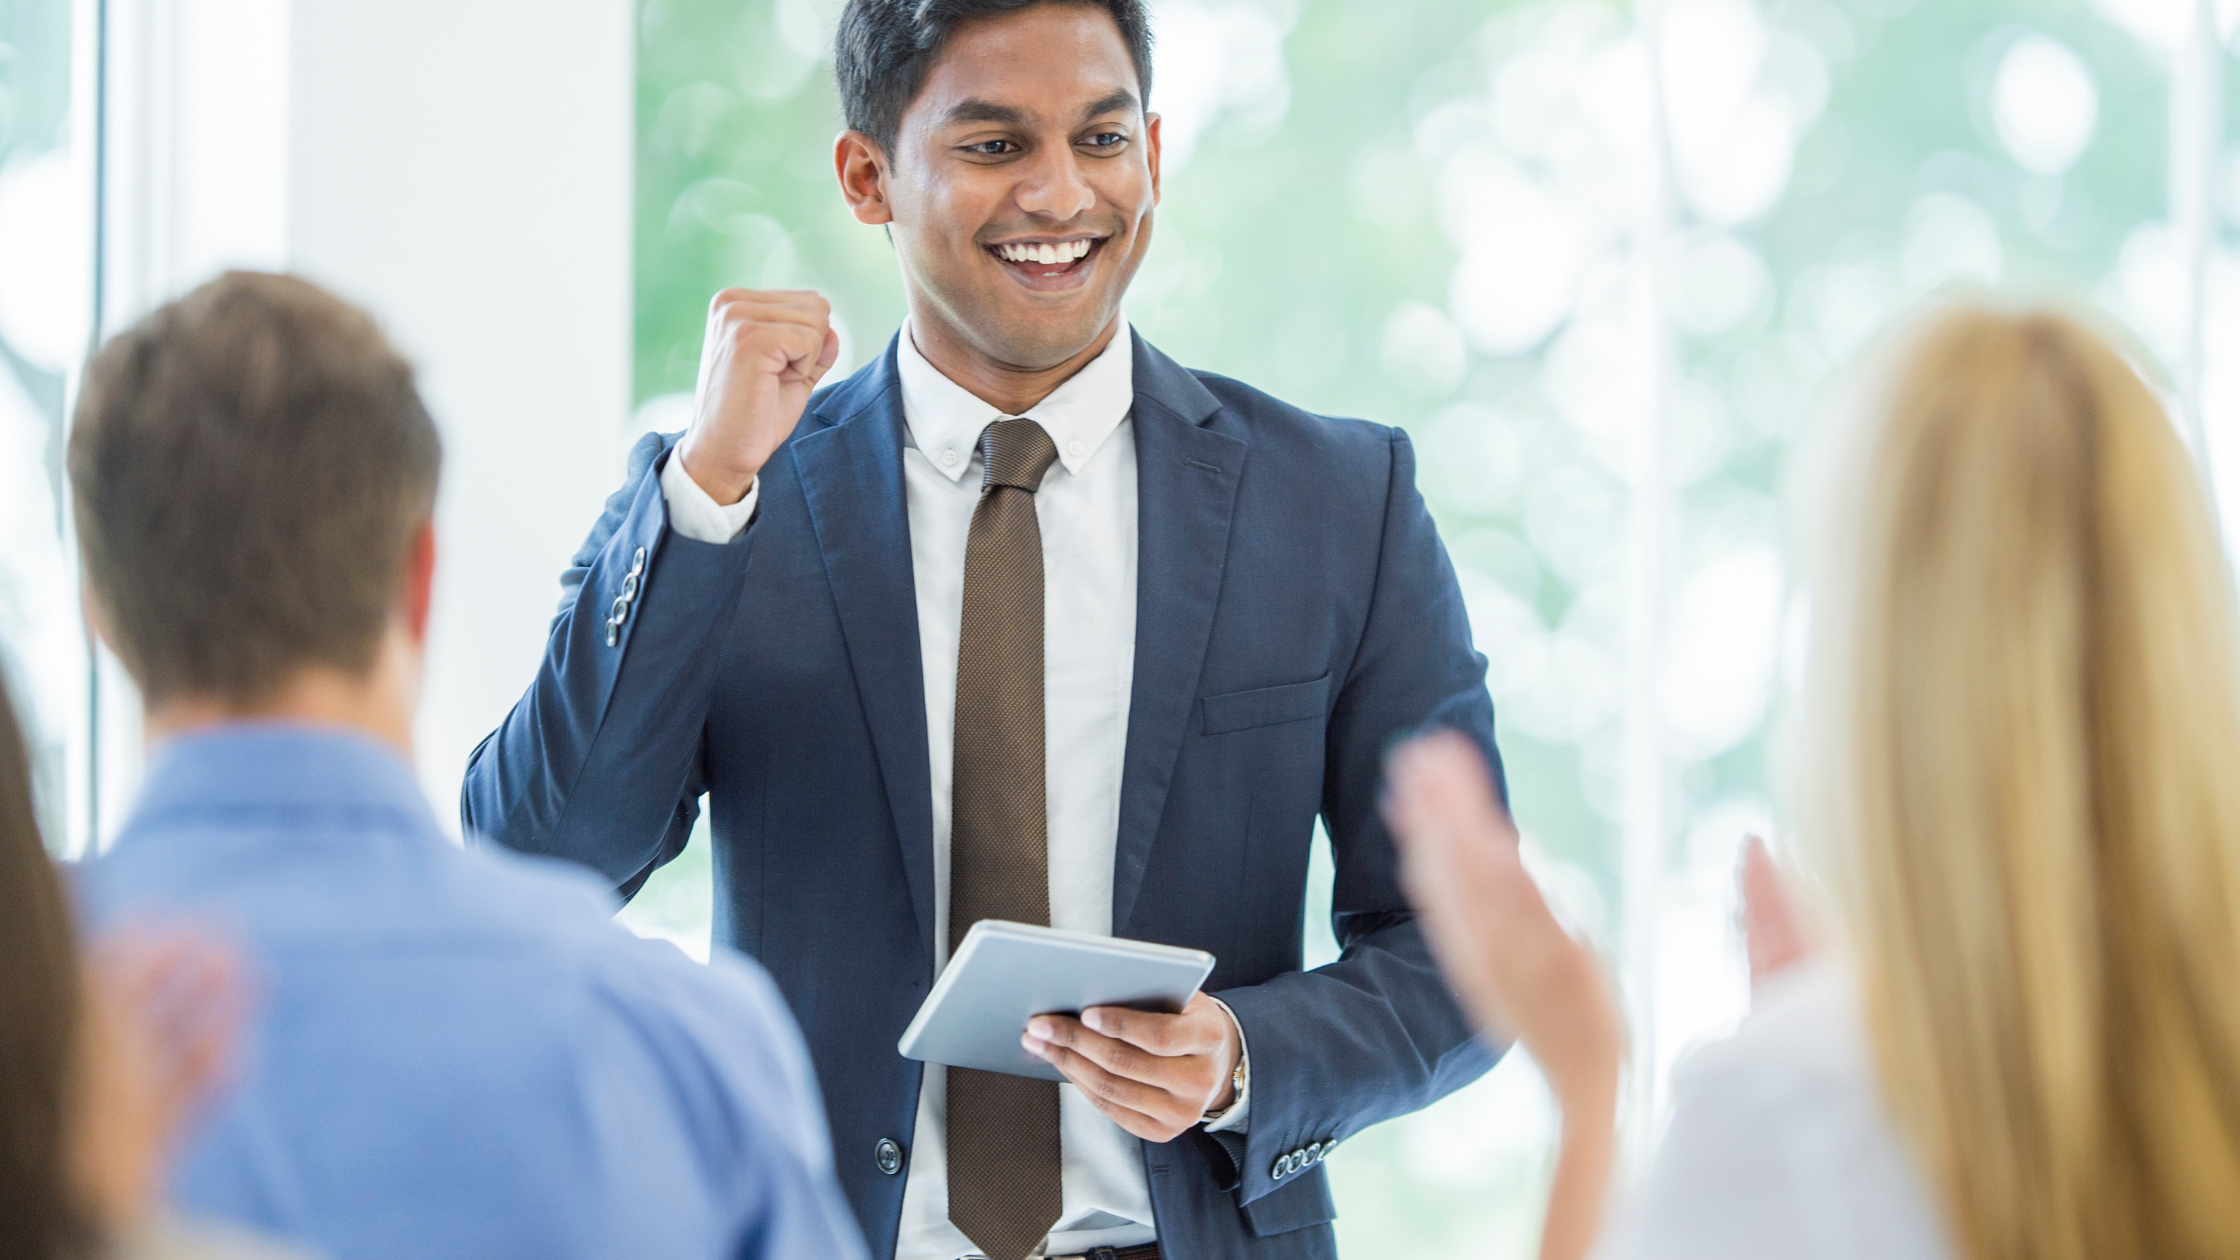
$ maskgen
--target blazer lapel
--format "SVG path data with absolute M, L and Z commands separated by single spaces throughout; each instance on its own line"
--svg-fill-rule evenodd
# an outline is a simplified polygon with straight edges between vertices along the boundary
M 1221 404 L 1196 378 L 1138 337 L 1134 342 L 1135 398 L 1133 417 L 1138 466 L 1139 536 L 1135 662 L 1126 741 L 1114 874 L 1113 933 L 1124 936 L 1139 894 L 1187 725 L 1193 710 L 1223 575 L 1233 511 L 1248 444 L 1207 426 Z
M 902 461 L 904 417 L 896 366 L 896 343 L 891 341 L 883 360 L 831 391 L 829 399 L 803 420 L 826 426 L 796 435 L 789 444 L 842 624 L 845 646 L 865 712 L 901 848 L 905 873 L 930 961 L 935 923 L 932 827 L 926 714 Z

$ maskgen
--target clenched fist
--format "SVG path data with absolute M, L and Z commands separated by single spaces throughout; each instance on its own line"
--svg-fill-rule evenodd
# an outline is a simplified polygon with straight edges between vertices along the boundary
M 738 503 L 752 486 L 761 467 L 795 427 L 816 384 L 837 360 L 839 347 L 828 301 L 807 290 L 759 291 L 726 288 L 711 299 L 692 421 L 676 452 L 687 474 L 720 505 Z

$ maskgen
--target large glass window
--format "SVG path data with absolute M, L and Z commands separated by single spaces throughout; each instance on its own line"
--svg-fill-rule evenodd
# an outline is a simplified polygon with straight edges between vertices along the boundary
M 77 105 L 74 26 L 80 15 L 71 0 L 0 0 L 0 667 L 29 738 L 43 831 L 58 853 L 73 848 L 85 830 L 79 785 L 86 767 L 88 695 L 87 649 L 69 546 L 62 461 L 67 399 L 86 343 L 91 289 L 90 129 Z
M 1799 620 L 1788 598 L 1783 491 L 1792 453 L 1843 365 L 1894 317 L 1953 286 L 1996 285 L 2096 300 L 2123 322 L 2224 475 L 2227 511 L 2240 496 L 2240 369 L 2203 351 L 2240 347 L 2240 176 L 2216 120 L 2238 114 L 2226 41 L 2240 8 L 2178 0 L 1531 0 L 1158 0 L 1155 108 L 1167 117 L 1166 199 L 1127 313 L 1141 332 L 1183 362 L 1231 374 L 1312 409 L 1404 425 L 1471 607 L 1528 850 L 1573 917 L 1613 950 L 1635 1029 L 1634 1140 L 1654 1135 L 1665 1073 L 1687 1046 L 1731 1027 L 1747 1002 L 1728 889 L 1744 834 L 1779 835 L 1781 661 Z M 643 425 L 682 427 L 708 294 L 725 285 L 816 287 L 832 297 L 845 339 L 843 370 L 878 352 L 904 311 L 890 248 L 840 207 L 826 143 L 841 125 L 828 74 L 833 0 L 644 0 L 640 13 L 636 383 Z M 1439 1106 L 1359 1135 L 1332 1158 L 1341 1252 L 1356 1259 L 1531 1253 L 1553 1114 L 1531 1065 L 1517 1057 Z M 631 921 L 705 945 L 705 858 L 656 878 Z M 1310 962 L 1335 953 L 1318 912 L 1310 915 Z M 1324 865 L 1309 899 L 1329 897 Z

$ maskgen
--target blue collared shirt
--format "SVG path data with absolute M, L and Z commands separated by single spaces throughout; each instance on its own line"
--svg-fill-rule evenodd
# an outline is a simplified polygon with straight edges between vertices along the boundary
M 250 723 L 172 739 L 155 757 L 135 811 L 111 851 L 82 870 L 83 902 L 96 929 L 142 918 L 207 923 L 247 954 L 257 1011 L 244 1038 L 238 1079 L 173 1169 L 178 1206 L 312 1244 L 339 1260 L 815 1257 L 858 1260 L 863 1242 L 833 1179 L 827 1129 L 810 1066 L 787 1008 L 759 967 L 727 951 L 703 967 L 665 943 L 638 940 L 611 922 L 612 894 L 590 875 L 555 862 L 454 847 L 441 836 L 406 762 L 380 743 L 328 728 Z

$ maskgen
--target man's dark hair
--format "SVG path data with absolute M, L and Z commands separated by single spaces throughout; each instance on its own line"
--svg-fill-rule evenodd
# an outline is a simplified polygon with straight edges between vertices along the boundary
M 1105 10 L 1111 15 L 1132 57 L 1143 105 L 1148 108 L 1152 75 L 1150 30 L 1143 0 L 848 0 L 837 30 L 835 68 L 847 127 L 870 136 L 891 155 L 902 118 L 950 36 L 961 24 L 1021 12 L 1048 2 Z
M 109 342 L 88 366 L 69 444 L 68 461 L 86 580 L 114 647 L 149 701 L 201 695 L 248 703 L 269 697 L 305 665 L 326 665 L 356 674 L 371 668 L 398 592 L 409 547 L 433 509 L 441 458 L 439 438 L 406 363 L 365 313 L 307 282 L 286 276 L 237 272 L 224 275 L 164 307 Z

